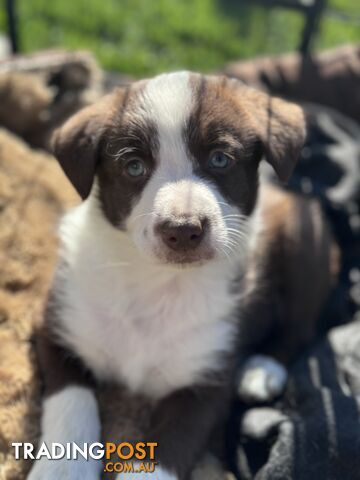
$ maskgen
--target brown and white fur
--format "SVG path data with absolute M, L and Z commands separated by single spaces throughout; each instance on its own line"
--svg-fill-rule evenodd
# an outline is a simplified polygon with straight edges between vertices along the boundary
M 61 256 L 40 341 L 40 358 L 44 366 L 45 396 L 41 440 L 48 442 L 94 442 L 100 440 L 100 424 L 92 383 L 113 382 L 148 397 L 154 406 L 154 415 L 145 439 L 158 442 L 157 459 L 159 466 L 150 477 L 159 480 L 186 479 L 204 447 L 214 426 L 224 413 L 231 395 L 237 359 L 247 355 L 251 336 L 265 337 L 270 328 L 269 303 L 257 302 L 262 293 L 253 294 L 265 278 L 261 271 L 273 268 L 267 259 L 280 239 L 280 227 L 268 238 L 262 233 L 269 216 L 262 213 L 261 202 L 268 203 L 264 192 L 258 204 L 258 164 L 264 156 L 283 181 L 289 177 L 305 138 L 304 114 L 299 107 L 244 86 L 235 80 L 182 72 L 162 75 L 118 90 L 75 115 L 54 136 L 54 151 L 67 175 L 85 201 L 66 215 L 61 224 Z M 262 400 L 280 393 L 286 381 L 286 369 L 270 357 L 258 356 L 250 359 L 240 382 L 241 395 Z M 36 461 L 28 480 L 99 480 L 101 473 L 101 462 L 51 461 Z M 306 340 L 308 332 L 291 343 L 291 354 Z M 215 152 L 222 152 L 216 161 L 228 161 L 225 167 L 209 162 Z M 119 474 L 118 479 L 144 478 L 140 475 Z M 142 170 L 141 176 L 133 177 L 128 168 Z M 324 234 L 321 219 L 318 228 L 319 239 Z M 311 244 L 308 253 L 317 264 Z M 315 305 L 308 321 L 313 322 Z

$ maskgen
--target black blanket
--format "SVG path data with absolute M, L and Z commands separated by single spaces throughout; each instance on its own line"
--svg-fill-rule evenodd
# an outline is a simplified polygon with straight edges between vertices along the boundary
M 322 338 L 291 367 L 289 384 L 283 397 L 272 404 L 249 408 L 239 402 L 235 405 L 231 422 L 233 434 L 237 436 L 236 448 L 231 449 L 232 467 L 237 478 L 263 480 L 360 480 L 360 163 L 360 127 L 353 121 L 333 111 L 319 106 L 310 105 L 306 107 L 308 114 L 309 136 L 298 166 L 288 188 L 320 199 L 331 223 L 334 233 L 342 252 L 342 265 L 338 284 L 322 316 Z

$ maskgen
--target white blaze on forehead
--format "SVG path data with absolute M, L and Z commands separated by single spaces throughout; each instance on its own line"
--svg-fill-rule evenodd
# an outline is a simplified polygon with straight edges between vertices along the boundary
M 229 237 L 223 215 L 239 214 L 238 209 L 229 205 L 214 184 L 198 176 L 194 169 L 194 161 L 188 148 L 186 136 L 187 125 L 192 113 L 197 108 L 196 93 L 201 79 L 200 75 L 186 72 L 160 75 L 146 83 L 138 98 L 138 109 L 134 112 L 146 129 L 146 123 L 156 130 L 157 150 L 154 155 L 156 165 L 126 221 L 126 227 L 138 249 L 150 257 L 163 260 L 165 248 L 156 227 L 165 221 L 188 218 L 206 219 L 211 227 L 203 243 L 204 251 L 222 251 L 225 240 L 234 242 Z
M 165 74 L 156 77 L 148 82 L 143 92 L 142 99 L 142 108 L 146 113 L 147 118 L 155 124 L 157 132 L 159 146 L 158 159 L 159 164 L 157 168 L 162 170 L 162 175 L 167 172 L 176 177 L 180 178 L 191 172 L 192 166 L 186 148 L 183 137 L 184 133 L 184 128 L 191 112 L 193 105 L 193 94 L 190 82 L 190 72 L 175 72 L 177 73 Z

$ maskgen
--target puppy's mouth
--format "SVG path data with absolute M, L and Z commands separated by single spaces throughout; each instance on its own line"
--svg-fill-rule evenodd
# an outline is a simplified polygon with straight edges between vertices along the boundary
M 196 266 L 200 266 L 209 261 L 215 258 L 215 250 L 209 246 L 203 246 L 199 247 L 194 250 L 190 251 L 184 250 L 180 250 L 174 251 L 166 247 L 162 246 L 158 246 L 154 251 L 155 256 L 160 263 L 172 265 L 182 267 L 190 266 L 194 267 Z

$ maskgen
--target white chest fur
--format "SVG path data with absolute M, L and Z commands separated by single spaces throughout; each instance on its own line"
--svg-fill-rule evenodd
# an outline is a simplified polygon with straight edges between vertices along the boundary
M 178 388 L 189 385 L 201 379 L 204 373 L 221 368 L 221 355 L 230 349 L 235 336 L 235 322 L 232 316 L 238 300 L 231 290 L 231 282 L 235 273 L 235 267 L 226 262 L 209 264 L 191 269 L 179 270 L 147 263 L 126 239 L 126 235 L 110 226 L 98 211 L 97 207 L 90 200 L 74 210 L 64 219 L 61 230 L 64 252 L 63 256 L 69 266 L 61 283 L 63 292 L 60 333 L 65 344 L 69 345 L 100 378 L 124 382 L 130 389 L 161 397 Z

